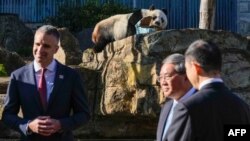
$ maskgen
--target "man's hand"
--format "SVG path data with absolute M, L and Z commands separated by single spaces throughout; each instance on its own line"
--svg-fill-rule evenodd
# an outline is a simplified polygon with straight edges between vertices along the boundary
M 49 136 L 57 132 L 61 129 L 61 125 L 59 121 L 55 119 L 53 119 L 48 116 L 40 116 L 30 122 L 28 125 L 28 127 L 32 132 L 37 133 L 44 136 Z

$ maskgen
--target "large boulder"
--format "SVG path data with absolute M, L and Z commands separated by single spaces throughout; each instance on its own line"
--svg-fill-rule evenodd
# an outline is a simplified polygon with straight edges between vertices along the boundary
M 67 28 L 59 28 L 58 30 L 60 34 L 60 43 L 59 48 L 57 52 L 54 57 L 60 62 L 63 64 L 68 65 L 77 65 L 81 63 L 82 57 L 82 51 L 80 50 L 80 46 L 78 40 L 71 34 Z
M 8 75 L 10 75 L 12 71 L 16 70 L 16 69 L 21 67 L 25 65 L 25 63 L 23 59 L 15 52 L 11 52 L 1 47 L 0 48 L 0 64 L 3 64 L 4 67 L 7 72 Z
M 25 26 L 25 24 L 21 21 L 17 15 L 13 14 L 2 14 L 4 13 L 0 14 L 0 45 L 10 51 L 14 51 L 26 53 L 25 50 L 30 50 L 31 47 L 32 49 L 33 39 L 33 34 L 32 30 Z M 24 55 L 29 55 L 32 53 L 30 52 L 26 54 Z
M 84 52 L 81 67 L 88 72 L 85 84 L 89 93 L 91 100 L 91 105 L 93 112 L 95 118 L 93 122 L 96 128 L 92 129 L 96 134 L 105 137 L 120 137 L 125 130 L 126 134 L 122 137 L 132 138 L 138 138 L 142 137 L 151 138 L 155 137 L 157 123 L 161 105 L 165 100 L 156 79 L 159 72 L 162 60 L 167 56 L 173 53 L 184 53 L 188 46 L 195 40 L 200 39 L 210 40 L 218 45 L 222 51 L 223 57 L 222 77 L 228 87 L 250 104 L 250 58 L 250 44 L 246 37 L 223 31 L 216 31 L 193 29 L 185 29 L 181 30 L 176 30 L 162 31 L 149 34 L 132 36 L 125 39 L 108 44 L 104 50 L 100 53 L 96 54 L 89 48 Z M 144 132 L 138 132 L 140 127 Z M 106 121 L 103 123 L 103 118 Z M 114 125 L 119 125 L 118 127 Z
M 2 94 L 6 94 L 7 89 L 9 82 L 9 77 L 4 76 L 6 77 L 1 77 L 0 75 L 0 96 Z M 3 103 L 1 100 L 0 103 Z

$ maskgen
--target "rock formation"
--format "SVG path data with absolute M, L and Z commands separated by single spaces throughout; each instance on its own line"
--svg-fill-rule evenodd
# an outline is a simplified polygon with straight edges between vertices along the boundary
M 13 14 L 0 14 L 0 45 L 10 51 L 21 51 L 32 47 L 33 41 L 33 34 L 31 29 L 27 28 L 23 22 L 21 21 L 20 20 L 17 15 Z M 31 52 L 30 54 L 32 54 Z
M 25 63 L 23 59 L 15 52 L 11 52 L 1 47 L 0 48 L 0 64 L 4 64 L 3 65 L 6 70 L 8 75 L 10 75 L 12 71 L 13 71 L 20 67 L 25 65 Z
M 60 34 L 60 44 L 59 49 L 55 55 L 55 58 L 60 62 L 63 64 L 68 65 L 77 65 L 81 63 L 82 53 L 82 51 L 80 49 L 79 43 L 77 39 L 71 34 L 67 28 L 59 28 L 58 30 Z
M 110 118 L 110 124 L 114 122 L 113 126 L 106 127 L 102 125 L 101 129 L 96 128 L 95 131 L 103 136 L 118 137 L 123 131 L 127 137 L 139 137 L 143 136 L 149 138 L 155 138 L 156 127 L 161 104 L 165 101 L 160 90 L 159 85 L 156 80 L 162 61 L 165 57 L 172 53 L 184 53 L 187 47 L 195 40 L 200 39 L 210 40 L 218 45 L 222 51 L 223 55 L 223 59 L 222 76 L 227 86 L 231 88 L 234 92 L 245 100 L 250 104 L 250 50 L 250 44 L 246 37 L 223 31 L 215 31 L 192 29 L 184 29 L 182 30 L 173 30 L 157 32 L 151 34 L 132 36 L 122 40 L 111 43 L 100 53 L 96 55 L 90 48 L 84 52 L 81 67 L 88 71 L 85 85 L 86 85 L 89 97 L 94 98 L 92 105 L 93 114 L 96 118 L 94 124 L 101 123 L 101 117 Z M 114 131 L 107 134 L 102 132 Z M 139 132 L 141 128 L 145 132 Z M 116 117 L 120 117 L 118 121 Z M 121 124 L 125 122 L 127 124 Z M 116 124 L 120 127 L 115 126 Z

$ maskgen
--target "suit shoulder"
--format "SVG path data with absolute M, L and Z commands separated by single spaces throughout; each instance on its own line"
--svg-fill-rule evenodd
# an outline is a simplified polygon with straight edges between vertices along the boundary
M 166 109 L 167 108 L 172 106 L 173 102 L 173 100 L 171 99 L 169 100 L 167 100 L 162 106 L 162 110 Z
M 74 69 L 68 66 L 64 65 L 60 63 L 58 63 L 59 68 L 64 72 L 67 74 L 70 74 L 71 76 L 78 75 L 80 74 Z
M 228 96 L 231 96 L 226 99 L 228 99 L 232 101 L 233 101 L 233 103 L 240 105 L 243 107 L 245 107 L 249 109 L 250 111 L 249 106 L 241 97 L 238 97 L 240 96 L 234 93 L 230 93 L 232 94 Z
M 247 105 L 239 96 L 231 92 L 227 87 L 224 86 L 220 88 L 210 89 L 205 89 L 201 90 L 196 93 L 191 97 L 190 98 L 183 101 L 184 105 L 189 109 L 190 109 L 193 107 L 200 108 L 205 107 L 208 105 L 219 105 L 224 106 L 225 104 L 225 103 L 233 105 L 237 107 L 238 106 L 240 107 L 244 105 Z M 223 104 L 222 102 L 223 100 Z
M 15 70 L 10 74 L 15 75 L 21 75 L 27 72 L 27 69 L 28 71 L 31 67 L 32 69 L 32 64 L 28 64 L 26 65 L 21 67 Z
M 62 65 L 65 71 L 67 71 L 71 73 L 77 73 L 77 71 L 73 68 L 68 66 Z
M 202 105 L 206 105 L 207 103 L 211 102 L 211 101 L 215 95 L 216 92 L 212 90 L 207 90 L 205 91 L 197 91 L 195 94 L 188 98 L 183 101 L 182 102 L 183 105 L 188 109 L 192 109 L 194 107 L 202 107 Z M 200 106 L 197 106 L 198 105 Z

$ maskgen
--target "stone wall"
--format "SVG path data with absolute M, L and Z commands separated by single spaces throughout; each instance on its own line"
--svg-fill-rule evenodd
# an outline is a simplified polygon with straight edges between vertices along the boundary
M 161 104 L 165 101 L 160 90 L 159 85 L 156 80 L 162 60 L 169 54 L 178 52 L 184 53 L 189 44 L 198 39 L 210 40 L 218 44 L 223 53 L 223 58 L 222 77 L 226 84 L 230 88 L 241 97 L 250 105 L 250 44 L 247 38 L 229 32 L 221 31 L 213 31 L 193 29 L 186 29 L 182 30 L 175 30 L 163 31 L 145 35 L 132 36 L 122 40 L 111 43 L 100 53 L 96 55 L 90 48 L 83 53 L 83 63 L 79 66 L 88 71 L 83 71 L 87 77 L 85 79 L 89 97 L 91 98 L 91 106 L 95 119 L 93 119 L 93 124 L 99 123 L 103 125 L 92 129 L 99 135 L 105 137 L 120 137 L 121 133 L 125 133 L 125 137 L 139 138 L 142 136 L 149 138 L 154 138 Z M 103 118 L 106 119 L 104 123 L 102 122 Z M 109 124 L 113 126 L 104 126 Z M 121 129 L 127 129 L 125 132 Z M 139 132 L 142 128 L 143 132 Z
M 82 53 L 82 51 L 80 49 L 79 43 L 77 39 L 73 36 L 67 28 L 58 28 L 58 30 L 60 34 L 60 39 L 59 48 L 57 52 L 54 56 L 55 60 L 56 59 L 63 64 L 68 65 L 77 65 L 81 63 Z
M 13 71 L 25 65 L 25 63 L 23 59 L 15 52 L 11 52 L 0 46 L 0 64 L 4 64 L 3 65 L 6 70 L 8 75 L 10 75 L 12 71 Z
M 23 22 L 19 19 L 18 15 L 14 14 L 1 14 L 0 12 L 0 45 L 10 51 L 18 51 L 22 50 L 26 48 L 31 48 L 33 43 L 33 34 L 31 29 L 27 28 Z

